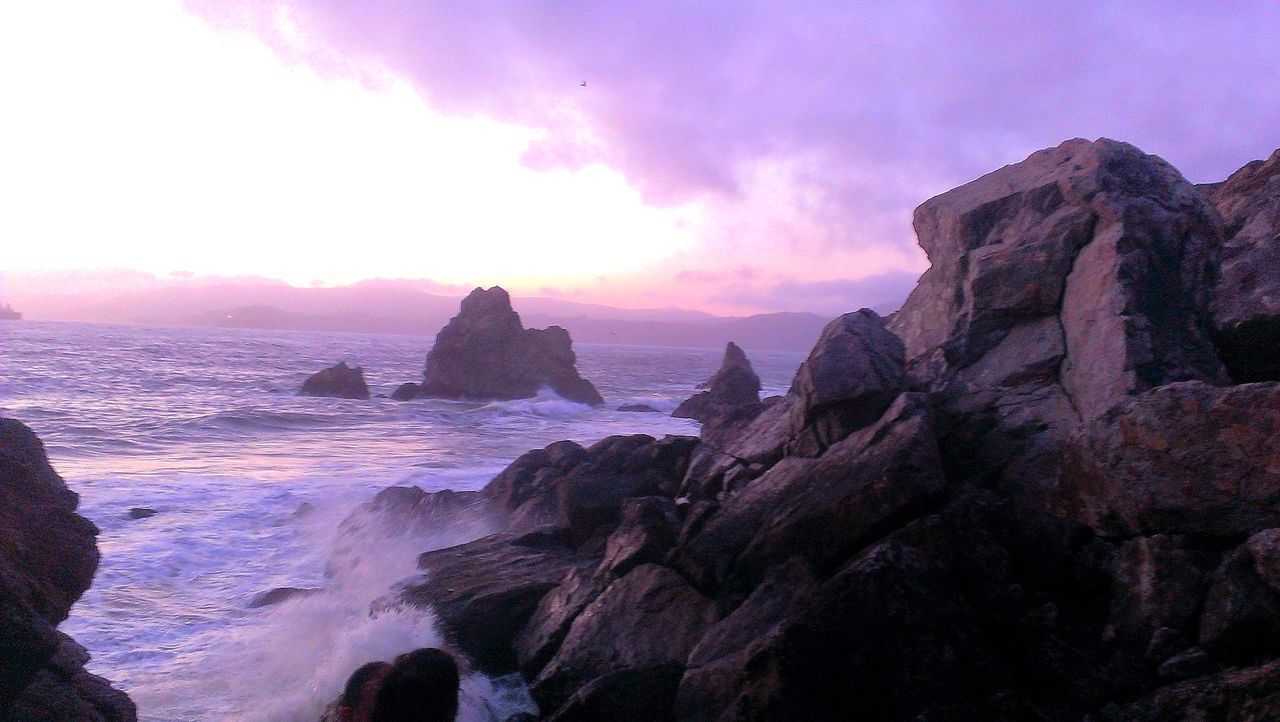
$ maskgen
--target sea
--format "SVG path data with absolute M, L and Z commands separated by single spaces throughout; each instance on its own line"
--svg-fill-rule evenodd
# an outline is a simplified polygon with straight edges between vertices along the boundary
M 443 643 L 430 610 L 393 607 L 371 614 L 371 604 L 407 581 L 421 581 L 414 561 L 421 552 L 466 542 L 473 530 L 440 528 L 414 534 L 363 538 L 340 523 L 386 486 L 415 485 L 427 491 L 478 489 L 522 453 L 567 438 L 587 445 L 613 434 L 697 434 L 697 424 L 668 414 L 719 366 L 722 350 L 577 344 L 578 368 L 607 399 L 601 408 L 575 404 L 546 391 L 531 399 L 488 403 L 435 400 L 397 402 L 385 397 L 400 383 L 419 380 L 432 339 L 411 336 L 110 325 L 24 321 L 0 323 L 0 414 L 26 423 L 42 438 L 54 467 L 80 497 L 80 512 L 99 527 L 100 566 L 93 583 L 61 627 L 93 655 L 87 668 L 131 694 L 145 722 L 204 720 L 316 721 L 353 669 L 365 662 Z M 496 678 L 470 672 L 463 683 L 461 720 L 502 720 L 533 705 L 518 677 Z M 363 367 L 374 398 L 364 401 L 295 396 L 307 375 L 342 360 Z M 767 395 L 784 393 L 804 353 L 748 351 Z M 321 592 L 251 609 L 254 596 L 277 587 L 323 588 Z M 659 413 L 619 412 L 627 404 L 648 404 Z M 153 517 L 130 519 L 134 507 L 153 509 Z

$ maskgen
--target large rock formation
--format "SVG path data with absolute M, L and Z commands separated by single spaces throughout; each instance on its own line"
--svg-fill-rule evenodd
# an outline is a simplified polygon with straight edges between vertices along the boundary
M 556 325 L 543 329 L 524 329 L 506 291 L 496 286 L 487 290 L 478 287 L 462 301 L 461 310 L 439 333 L 427 359 L 423 382 L 416 391 L 417 396 L 480 400 L 506 400 L 534 397 L 544 385 L 569 401 L 595 405 L 603 403 L 603 399 L 591 383 L 580 376 L 575 366 L 576 359 L 568 332 Z
M 440 605 L 447 632 L 492 671 L 521 671 L 546 715 L 556 720 L 617 716 L 623 693 L 650 720 L 902 719 L 1067 720 L 1280 719 L 1280 391 L 1275 382 L 1230 386 L 1215 349 L 1211 311 L 1229 307 L 1222 285 L 1211 299 L 1223 237 L 1220 213 L 1169 165 L 1124 143 L 1076 140 L 1039 153 L 923 204 L 915 225 L 933 266 L 889 329 L 869 310 L 847 315 L 829 325 L 785 396 L 733 424 L 705 426 L 698 441 L 619 437 L 586 449 L 567 441 L 524 455 L 482 493 L 511 530 L 423 560 L 433 578 L 415 588 L 414 601 Z
M 90 585 L 99 559 L 95 541 L 98 528 L 75 512 L 79 500 L 50 466 L 40 441 L 28 428 L 16 421 L 0 418 L 0 648 L 0 718 L 7 720 L 64 720 L 68 722 L 134 720 L 137 712 L 129 698 L 83 668 L 89 657 L 82 647 L 55 628 L 66 618 L 72 605 Z
M 370 395 L 361 367 L 351 368 L 343 361 L 335 365 L 317 372 L 306 379 L 298 392 L 298 396 L 309 396 L 354 399 L 368 399 Z
M 743 409 L 750 409 L 759 405 L 760 381 L 745 354 L 735 343 L 729 342 L 726 347 L 720 368 L 706 384 L 706 390 L 698 393 L 681 403 L 673 413 L 673 417 L 694 419 L 705 424 L 719 417 L 735 414 Z
M 1280 381 L 1280 269 L 1280 153 L 1279 149 L 1268 160 L 1249 163 L 1224 182 L 1203 188 L 1223 218 L 1225 238 L 1220 281 L 1215 289 L 1214 316 L 1220 353 L 1235 382 Z

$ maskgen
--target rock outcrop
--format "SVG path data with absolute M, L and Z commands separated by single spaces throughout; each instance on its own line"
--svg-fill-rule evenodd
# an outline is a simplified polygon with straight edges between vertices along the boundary
M 889 328 L 870 310 L 845 315 L 828 326 L 784 397 L 765 401 L 735 424 L 705 424 L 698 440 L 615 437 L 586 449 L 567 441 L 523 455 L 481 493 L 507 531 L 423 558 L 430 578 L 408 594 L 441 610 L 446 633 L 490 671 L 521 671 L 547 718 L 621 717 L 620 698 L 648 719 L 712 720 L 867 719 L 1101 720 L 1280 719 L 1280 383 L 1233 385 L 1220 360 L 1225 285 L 1215 286 L 1223 244 L 1243 236 L 1219 215 L 1227 196 L 1257 199 L 1244 180 L 1198 191 L 1162 160 L 1106 139 L 1069 141 L 924 203 L 916 214 L 916 229 L 933 265 Z
M 671 415 L 677 418 L 690 418 L 705 424 L 721 417 L 729 416 L 757 408 L 760 403 L 759 393 L 761 388 L 760 381 L 745 354 L 735 343 L 729 342 L 726 347 L 721 366 L 706 384 L 706 390 L 698 393 L 681 403 Z
M 1235 382 L 1280 381 L 1280 297 L 1280 153 L 1279 149 L 1268 160 L 1249 163 L 1224 182 L 1204 189 L 1223 218 L 1225 235 L 1220 280 L 1214 291 L 1214 317 L 1220 354 Z
M 365 381 L 362 368 L 358 367 L 350 367 L 343 361 L 335 365 L 317 372 L 306 379 L 298 392 L 298 396 L 309 396 L 354 399 L 368 399 L 370 395 L 368 387 Z
M 524 329 L 506 291 L 496 286 L 488 290 L 476 288 L 462 302 L 460 312 L 439 333 L 427 359 L 423 382 L 416 392 L 417 396 L 477 400 L 505 400 L 535 397 L 542 386 L 547 386 L 563 398 L 580 403 L 596 405 L 603 403 L 603 399 L 591 383 L 580 376 L 575 366 L 576 359 L 568 332 L 556 325 L 543 329 Z
M 79 500 L 50 466 L 40 441 L 24 424 L 8 419 L 0 419 L 0 638 L 0 717 L 7 720 L 128 721 L 136 719 L 134 703 L 104 680 L 83 670 L 89 658 L 84 649 L 55 628 L 67 617 L 73 604 L 89 588 L 100 557 L 96 545 L 97 527 L 75 512 Z

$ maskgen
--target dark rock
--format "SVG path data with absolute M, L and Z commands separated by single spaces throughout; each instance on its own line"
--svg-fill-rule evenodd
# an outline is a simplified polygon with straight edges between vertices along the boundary
M 759 407 L 760 381 L 743 351 L 734 342 L 728 342 L 720 368 L 706 384 L 707 390 L 698 393 L 683 402 L 671 415 L 677 418 L 691 418 L 705 424 L 720 416 L 732 413 L 743 407 Z
M 1280 719 L 1280 660 L 1273 660 L 1263 664 L 1242 669 L 1229 669 L 1214 675 L 1201 677 L 1163 688 L 1143 699 L 1123 707 L 1116 706 L 1104 710 L 1094 717 L 1100 722 L 1166 722 L 1170 720 L 1220 720 L 1224 722 L 1257 722 Z
M 420 385 L 412 382 L 407 382 L 398 386 L 392 393 L 390 398 L 397 401 L 406 401 L 414 399 L 419 395 Z
M 707 627 L 715 621 L 714 605 L 674 572 L 659 566 L 645 563 L 613 583 L 574 620 L 562 644 L 533 683 L 532 690 L 535 699 L 543 709 L 557 709 L 590 681 L 613 672 L 669 664 L 682 666 L 689 653 Z
M 1253 561 L 1254 569 L 1258 576 L 1273 590 L 1280 594 L 1280 529 L 1268 529 L 1251 536 L 1246 542 L 1245 547 Z
M 542 598 L 526 625 L 517 636 L 514 644 L 520 667 L 528 679 L 535 678 L 556 651 L 568 632 L 570 625 L 583 609 L 604 591 L 607 580 L 585 566 L 572 568 L 559 584 Z
M 646 404 L 630 404 L 619 406 L 617 410 L 621 412 L 652 413 L 661 413 L 658 409 Z
M 1112 574 L 1114 590 L 1110 613 L 1110 622 L 1118 637 L 1134 648 L 1145 650 L 1151 648 L 1154 634 L 1162 628 L 1182 634 L 1193 634 L 1207 585 L 1206 559 L 1188 548 L 1182 538 L 1163 535 L 1133 539 L 1121 545 L 1114 556 Z
M 674 719 L 671 712 L 683 668 L 679 665 L 670 663 L 644 667 L 620 669 L 597 678 L 580 689 L 548 719 L 554 722 L 597 722 L 604 719 L 613 722 L 661 722 Z
M 279 604 L 292 599 L 310 596 L 323 590 L 319 588 L 277 587 L 255 595 L 248 604 L 249 609 L 255 609 Z
M 298 392 L 299 396 L 313 396 L 352 399 L 367 399 L 371 396 L 360 367 L 351 368 L 343 361 L 334 366 L 327 368 L 308 377 Z
M 1200 676 L 1212 671 L 1212 663 L 1208 655 L 1201 648 L 1192 648 L 1170 658 L 1161 664 L 1157 670 L 1157 674 L 1160 680 L 1166 682 L 1174 682 Z
M 1227 556 L 1213 575 L 1201 616 L 1199 640 L 1202 646 L 1217 657 L 1238 661 L 1247 661 L 1262 653 L 1274 655 L 1280 652 L 1280 594 L 1261 577 L 1255 568 L 1254 559 L 1246 543 Z
M 594 405 L 602 404 L 603 400 L 591 383 L 581 378 L 574 366 L 576 359 L 568 332 L 556 325 L 542 330 L 523 328 L 506 291 L 496 286 L 487 290 L 477 288 L 461 303 L 461 311 L 439 333 L 427 359 L 424 381 L 418 391 L 418 396 L 481 400 L 503 400 L 535 397 L 541 386 L 545 385 L 567 400 Z
M 645 563 L 661 563 L 675 544 L 680 524 L 680 516 L 675 504 L 671 499 L 663 497 L 640 497 L 626 500 L 622 505 L 620 521 L 616 529 L 608 538 L 605 553 L 598 570 L 600 575 L 618 577 L 623 576 L 636 566 Z
M 685 569 L 706 583 L 734 580 L 748 588 L 760 580 L 768 567 L 794 555 L 803 555 L 820 568 L 829 569 L 848 558 L 859 548 L 920 513 L 939 498 L 946 485 L 926 403 L 919 395 L 904 394 L 876 423 L 845 438 L 816 459 L 789 456 L 726 500 L 722 507 L 682 549 Z
M 1062 480 L 1053 500 L 1058 511 L 1093 527 L 1100 535 L 1120 537 L 1161 534 L 1187 534 L 1208 537 L 1239 537 L 1280 525 L 1280 384 L 1259 384 L 1222 388 L 1189 381 L 1152 390 L 1082 428 L 1067 451 Z
M 1196 379 L 1218 381 L 1225 378 L 1209 337 L 1209 295 L 1221 239 L 1218 215 L 1202 195 L 1170 165 L 1127 144 L 1104 139 L 1092 142 L 1076 139 L 1038 153 L 928 201 L 915 211 L 914 226 L 932 265 L 893 321 L 893 329 L 904 339 L 914 378 L 932 388 L 986 389 L 1031 386 L 1053 387 L 1034 413 L 1049 425 L 1099 417 L 1127 396 L 1168 382 Z
M 23 423 L 0 418 L 0 667 L 0 719 L 110 720 L 134 720 L 137 714 L 127 696 L 82 669 L 89 655 L 55 627 L 67 618 L 70 608 L 91 583 L 99 558 L 96 542 L 97 527 L 75 512 L 79 497 L 68 489 L 49 463 L 41 441 Z
M 124 518 L 131 520 L 137 520 L 151 517 L 158 513 L 155 509 L 144 507 L 133 507 L 128 510 L 124 516 Z
M 1280 311 L 1280 150 L 1266 160 L 1251 162 L 1236 172 L 1225 182 L 1212 187 L 1208 193 L 1223 218 L 1225 241 L 1223 248 L 1220 279 L 1214 291 L 1214 318 L 1219 353 L 1236 383 L 1280 380 Z
M 578 556 L 569 546 L 546 543 L 527 545 L 516 544 L 521 535 L 506 532 L 458 546 L 425 553 L 419 557 L 419 567 L 428 573 L 426 581 L 408 587 L 401 597 L 408 603 L 433 608 L 447 638 L 468 656 L 480 670 L 490 673 L 507 673 L 518 668 L 513 642 L 543 598 L 576 566 L 594 566 L 595 560 Z

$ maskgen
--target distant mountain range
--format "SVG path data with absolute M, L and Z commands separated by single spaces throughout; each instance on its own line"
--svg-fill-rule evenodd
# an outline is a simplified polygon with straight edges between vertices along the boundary
M 204 285 L 178 285 L 95 299 L 67 295 L 33 296 L 22 299 L 30 317 L 37 319 L 232 328 L 388 333 L 433 336 L 458 312 L 461 297 L 426 292 L 410 283 L 373 281 L 343 287 L 325 288 L 300 288 L 281 283 L 224 283 Z M 698 347 L 720 347 L 731 340 L 748 349 L 806 351 L 812 346 L 829 319 L 810 313 L 775 313 L 731 318 L 681 309 L 628 309 L 549 298 L 515 296 L 512 301 L 527 327 L 564 326 L 576 342 Z

